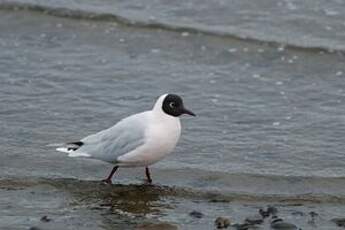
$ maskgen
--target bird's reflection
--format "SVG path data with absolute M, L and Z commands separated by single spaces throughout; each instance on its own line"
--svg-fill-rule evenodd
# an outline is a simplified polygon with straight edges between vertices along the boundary
M 85 205 L 90 205 L 90 209 L 103 209 L 107 210 L 107 214 L 124 214 L 138 216 L 159 216 L 163 210 L 171 208 L 165 197 L 169 195 L 172 192 L 173 188 L 166 186 L 152 185 L 144 184 L 138 185 L 132 184 L 126 185 L 120 184 L 108 185 L 98 181 L 83 181 L 72 179 L 57 179 L 50 182 L 55 186 L 72 194 L 77 198 L 75 202 Z

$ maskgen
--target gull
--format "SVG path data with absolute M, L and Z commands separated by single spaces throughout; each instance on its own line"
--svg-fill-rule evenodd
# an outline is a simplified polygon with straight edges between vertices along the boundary
M 179 117 L 184 114 L 195 116 L 193 112 L 185 108 L 181 97 L 175 94 L 164 94 L 159 97 L 151 110 L 135 114 L 127 117 L 121 120 L 113 126 L 109 128 L 88 136 L 79 141 L 69 142 L 64 144 L 55 150 L 62 152 L 67 153 L 69 157 L 80 157 L 96 159 L 110 163 L 114 165 L 108 177 L 102 181 L 108 184 L 112 184 L 112 178 L 119 167 L 145 167 L 146 178 L 148 183 L 152 183 L 149 166 L 159 161 L 173 151 L 179 139 L 181 132 L 181 126 Z

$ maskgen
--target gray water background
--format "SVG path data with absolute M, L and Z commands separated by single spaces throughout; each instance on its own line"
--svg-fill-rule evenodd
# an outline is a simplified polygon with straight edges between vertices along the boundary
M 345 202 L 344 120 L 344 93 L 345 3 L 341 1 L 187 1 L 180 3 L 168 1 L 70 1 L 28 0 L 24 1 L 0 1 L 0 143 L 1 149 L 0 162 L 1 178 L 34 181 L 38 178 L 57 180 L 68 178 L 93 181 L 103 179 L 110 169 L 111 165 L 96 161 L 68 158 L 46 145 L 78 139 L 112 125 L 125 116 L 151 108 L 156 98 L 163 93 L 170 92 L 181 94 L 187 106 L 197 114 L 196 118 L 182 117 L 183 133 L 178 146 L 173 154 L 152 168 L 153 178 L 158 183 L 201 191 L 210 191 L 242 200 L 241 194 L 247 194 L 255 201 L 276 201 L 284 198 L 327 203 L 319 207 L 327 218 L 341 213 L 344 207 L 327 206 L 328 202 L 341 204 Z M 123 169 L 115 179 L 120 183 L 141 183 L 143 169 Z M 170 222 L 189 225 L 177 212 L 163 215 Z M 189 201 L 178 201 L 177 210 L 183 210 Z M 209 209 L 215 212 L 207 202 L 201 210 Z M 217 206 L 216 210 L 226 213 L 226 208 Z M 4 199 L 14 195 L 5 193 Z

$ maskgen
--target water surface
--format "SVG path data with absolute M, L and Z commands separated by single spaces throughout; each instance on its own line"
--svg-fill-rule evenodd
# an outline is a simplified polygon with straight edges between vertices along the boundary
M 182 228 L 211 229 L 216 216 L 229 216 L 236 222 L 240 222 L 247 216 L 257 213 L 258 208 L 271 204 L 278 205 L 281 215 L 304 229 L 315 229 L 308 222 L 308 213 L 312 211 L 319 213 L 318 227 L 338 229 L 328 220 L 343 214 L 345 164 L 343 160 L 344 138 L 344 32 L 344 4 L 340 1 L 262 1 L 255 3 L 248 1 L 185 2 L 180 4 L 163 1 L 150 1 L 145 4 L 139 1 L 0 1 L 0 125 L 2 132 L 0 138 L 1 202 L 2 212 L 0 226 L 11 229 L 41 225 L 45 228 L 111 229 L 115 226 L 136 226 L 144 222 L 169 222 Z M 183 133 L 178 146 L 173 154 L 152 168 L 153 178 L 158 187 L 140 187 L 144 175 L 143 169 L 121 169 L 115 181 L 123 185 L 110 190 L 97 183 L 111 170 L 111 165 L 87 159 L 70 159 L 46 145 L 76 140 L 110 126 L 127 115 L 150 109 L 158 96 L 167 92 L 182 94 L 187 106 L 198 114 L 197 118 L 182 117 Z M 134 190 L 133 195 L 116 202 L 108 200 L 122 192 Z M 195 209 L 206 215 L 200 220 L 187 215 Z M 43 223 L 39 219 L 45 215 L 51 216 L 53 222 Z M 304 213 L 302 217 L 293 214 L 297 211 Z M 137 193 L 138 186 L 145 191 Z

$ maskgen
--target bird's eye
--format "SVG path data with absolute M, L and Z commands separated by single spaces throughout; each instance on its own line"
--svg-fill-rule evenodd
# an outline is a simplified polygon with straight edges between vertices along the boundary
M 176 107 L 176 103 L 174 102 L 170 102 L 169 104 L 170 108 L 175 108 Z

